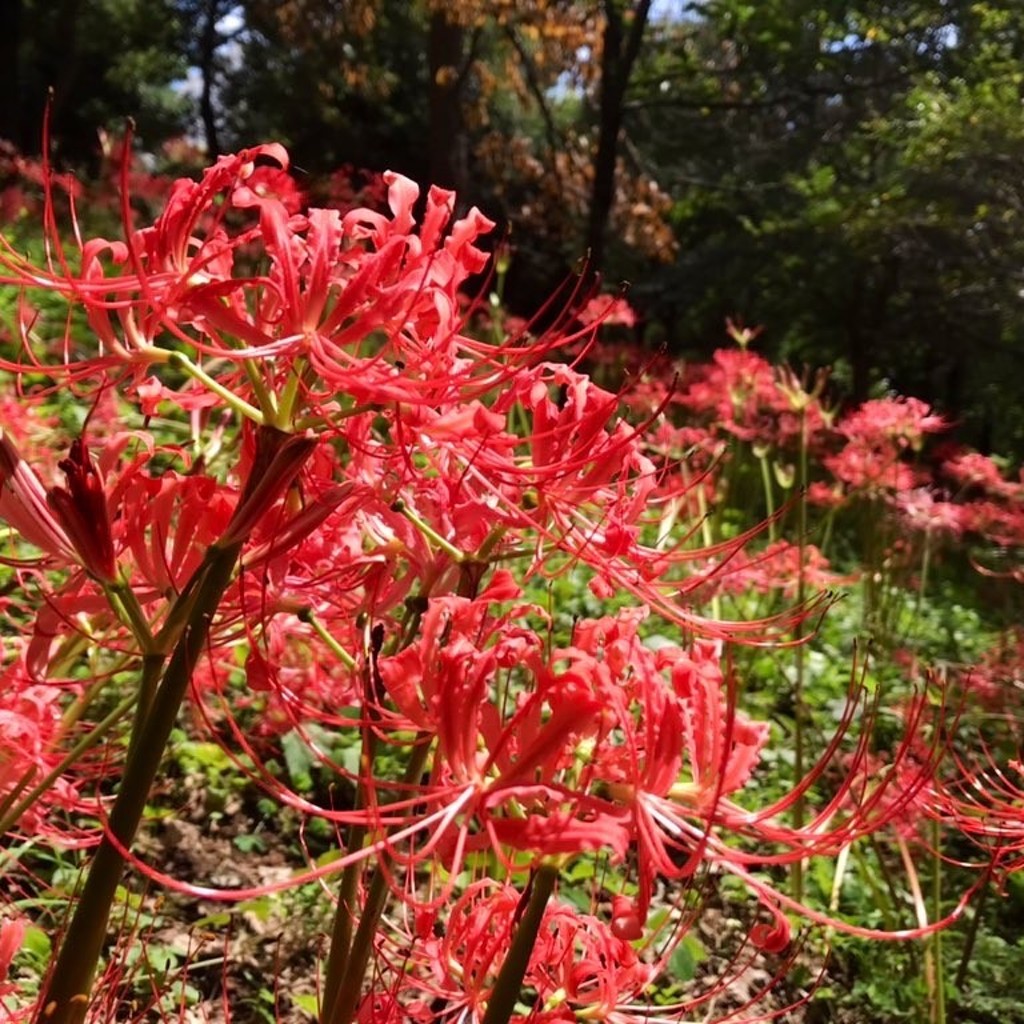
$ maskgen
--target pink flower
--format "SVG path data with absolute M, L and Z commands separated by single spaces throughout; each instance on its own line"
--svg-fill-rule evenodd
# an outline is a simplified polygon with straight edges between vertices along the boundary
M 948 429 L 948 423 L 940 416 L 932 413 L 928 405 L 919 399 L 903 397 L 869 400 L 842 419 L 839 428 L 840 432 L 850 439 L 872 448 L 893 444 L 900 449 L 909 448 L 915 451 L 919 450 L 926 434 L 940 432 Z
M 51 507 L 46 489 L 34 471 L 23 458 L 7 433 L 0 429 L 0 517 L 16 530 L 24 539 L 60 562 L 78 562 L 79 555 L 65 529 Z
M 926 488 L 917 488 L 896 494 L 893 500 L 902 520 L 911 527 L 926 533 L 945 533 L 957 538 L 962 533 L 967 522 L 965 506 L 939 500 Z
M 600 326 L 620 325 L 627 327 L 633 327 L 637 321 L 635 312 L 626 300 L 620 296 L 600 295 L 592 298 L 579 310 L 575 314 L 576 320 L 585 325 L 596 324 Z
M 15 993 L 18 986 L 14 983 L 6 980 L 14 957 L 21 947 L 28 922 L 20 916 L 0 922 L 0 997 Z

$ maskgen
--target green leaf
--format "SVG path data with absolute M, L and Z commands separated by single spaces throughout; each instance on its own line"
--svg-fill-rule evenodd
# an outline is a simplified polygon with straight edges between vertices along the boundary
M 695 936 L 688 934 L 682 939 L 669 959 L 669 971 L 674 980 L 681 981 L 689 981 L 694 978 L 698 965 L 706 955 L 706 951 L 702 943 Z
M 312 769 L 316 763 L 315 757 L 309 745 L 297 729 L 293 729 L 281 737 L 281 744 L 287 770 L 292 781 L 298 790 L 307 792 L 313 788 Z
M 291 996 L 292 1001 L 297 1008 L 315 1018 L 319 1013 L 319 998 L 314 994 L 299 993 Z
M 49 959 L 52 949 L 51 941 L 47 933 L 37 926 L 32 925 L 26 929 L 22 944 L 22 951 L 26 952 L 34 958 L 45 961 Z

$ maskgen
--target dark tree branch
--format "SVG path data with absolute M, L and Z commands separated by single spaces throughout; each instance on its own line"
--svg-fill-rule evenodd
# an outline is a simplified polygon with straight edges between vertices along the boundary
M 213 98 L 216 70 L 216 52 L 222 41 L 218 36 L 216 27 L 220 17 L 220 0 L 207 0 L 198 41 L 198 63 L 202 84 L 199 100 L 200 112 L 208 154 L 211 159 L 217 157 L 221 151 L 217 121 Z
M 519 38 L 512 24 L 507 24 L 505 31 L 521 62 L 528 88 L 538 106 L 545 128 L 545 136 L 549 152 L 549 165 L 560 192 L 562 187 L 561 178 L 556 159 L 559 146 L 558 132 L 532 59 Z
M 606 231 L 614 203 L 616 162 L 624 112 L 624 101 L 631 72 L 639 52 L 650 11 L 651 0 L 641 0 L 632 11 L 632 23 L 626 36 L 623 17 L 615 0 L 605 0 L 605 26 L 602 43 L 598 146 L 594 162 L 594 177 L 587 233 L 587 244 L 590 269 L 596 272 L 600 270 L 604 260 Z
M 0 138 L 8 140 L 20 146 L 22 142 L 21 133 L 23 129 L 21 111 L 24 105 L 23 98 L 20 94 L 20 50 L 23 7 L 22 0 L 7 0 L 0 4 L 0 80 L 3 84 L 2 93 L 6 100 L 0 106 Z
M 466 175 L 460 92 L 461 79 L 465 72 L 464 57 L 465 29 L 449 19 L 443 10 L 438 10 L 430 15 L 428 48 L 429 68 L 428 98 L 429 116 L 429 168 L 431 181 L 441 187 L 462 191 Z

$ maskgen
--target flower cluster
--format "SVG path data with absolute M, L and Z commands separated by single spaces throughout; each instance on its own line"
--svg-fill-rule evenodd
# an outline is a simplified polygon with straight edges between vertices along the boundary
M 915 753 L 868 780 L 869 728 L 854 736 L 855 692 L 820 758 L 764 799 L 749 791 L 774 738 L 772 726 L 742 712 L 726 644 L 791 640 L 822 602 L 789 588 L 787 609 L 754 622 L 697 615 L 690 595 L 710 580 L 781 588 L 807 550 L 778 543 L 759 557 L 742 552 L 756 531 L 702 545 L 699 508 L 715 471 L 705 449 L 687 462 L 663 423 L 627 417 L 621 396 L 554 357 L 556 349 L 587 339 L 613 312 L 590 307 L 539 339 L 524 331 L 483 341 L 469 332 L 460 288 L 486 269 L 489 220 L 475 208 L 457 219 L 454 194 L 387 174 L 389 212 L 306 208 L 279 145 L 224 156 L 198 180 L 178 180 L 154 223 L 136 228 L 125 197 L 124 239 L 85 238 L 73 253 L 54 233 L 42 267 L 8 246 L 0 254 L 5 283 L 24 290 L 20 353 L 3 359 L 31 406 L 70 386 L 92 409 L 60 458 L 0 434 L 0 516 L 10 529 L 4 556 L 18 571 L 20 642 L 7 653 L 0 709 L 0 817 L 10 830 L 58 817 L 72 836 L 83 809 L 94 815 L 76 836 L 99 847 L 42 1000 L 52 1024 L 83 1020 L 113 898 L 125 865 L 206 899 L 246 898 L 195 878 L 176 879 L 132 850 L 147 797 L 183 701 L 255 785 L 301 816 L 329 821 L 342 839 L 336 860 L 300 872 L 298 880 L 342 875 L 322 998 L 324 1021 L 432 1019 L 460 1010 L 470 1019 L 633 1019 L 693 917 L 684 895 L 705 880 L 730 875 L 753 896 L 749 942 L 772 954 L 788 947 L 791 913 L 875 936 L 783 893 L 771 872 L 844 849 L 899 817 L 928 780 L 935 758 Z M 780 450 L 824 428 L 822 409 L 748 352 L 721 353 L 675 403 L 717 419 L 728 434 L 754 440 L 772 415 Z M 347 797 L 328 807 L 290 789 L 275 767 L 285 736 L 302 740 Z M 898 418 L 873 409 L 871 450 L 913 448 L 931 423 L 908 405 Z M 67 301 L 75 316 L 52 319 L 30 305 L 40 289 Z M 313 738 L 327 734 L 358 755 L 344 764 Z M 582 611 L 585 594 L 623 605 L 600 616 Z M 584 864 L 585 892 L 557 874 Z M 851 444 L 868 429 L 852 419 L 843 429 Z M 657 906 L 663 881 L 684 893 Z M 543 1012 L 521 1008 L 525 991 Z

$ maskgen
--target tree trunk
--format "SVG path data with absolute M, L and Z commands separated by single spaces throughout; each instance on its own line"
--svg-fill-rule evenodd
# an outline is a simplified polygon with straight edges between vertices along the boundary
M 219 41 L 216 28 L 220 15 L 220 0 L 207 0 L 199 45 L 199 69 L 202 80 L 202 85 L 199 100 L 200 111 L 208 158 L 213 159 L 220 155 L 221 150 L 213 100 L 213 93 L 216 69 L 216 52 Z
M 593 182 L 586 240 L 590 271 L 599 272 L 604 262 L 607 227 L 614 204 L 615 178 L 619 140 L 623 119 L 623 107 L 630 76 L 639 51 L 649 14 L 651 0 L 641 0 L 633 10 L 632 22 L 627 35 L 622 13 L 616 0 L 605 0 L 605 24 L 602 41 L 601 72 L 598 119 L 598 142 L 593 167 Z
M 49 47 L 50 53 L 47 62 L 50 66 L 52 94 L 50 104 L 50 137 L 47 141 L 57 158 L 80 165 L 89 161 L 89 171 L 95 172 L 99 146 L 95 127 L 76 116 L 79 99 L 78 84 L 82 71 L 82 57 L 79 45 L 80 32 L 81 0 L 62 0 L 54 24 L 54 37 Z
M 450 21 L 443 11 L 437 10 L 430 17 L 428 50 L 429 62 L 429 167 L 431 183 L 462 192 L 467 182 L 467 164 L 460 103 L 461 66 L 463 59 L 465 29 L 459 25 Z
M 23 7 L 22 0 L 4 0 L 0 5 L 0 94 L 5 98 L 0 107 L 0 139 L 9 140 L 19 147 L 23 146 L 20 112 L 26 104 L 21 90 L 19 56 Z

